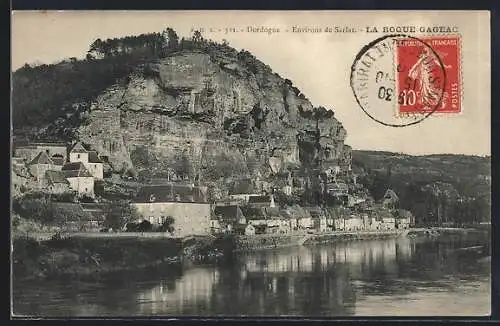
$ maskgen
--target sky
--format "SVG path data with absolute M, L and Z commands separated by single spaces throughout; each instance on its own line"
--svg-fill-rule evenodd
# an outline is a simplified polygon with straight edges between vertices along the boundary
M 204 29 L 203 37 L 218 41 L 227 40 L 237 51 L 245 48 L 283 77 L 291 80 L 306 96 L 314 106 L 323 106 L 334 111 L 336 118 L 342 122 L 347 131 L 346 143 L 357 149 L 392 151 L 416 155 L 445 153 L 475 155 L 490 155 L 490 128 L 491 110 L 489 13 L 485 12 L 425 12 L 313 11 L 205 11 L 48 11 L 42 12 L 18 11 L 12 13 L 12 71 L 26 64 L 54 63 L 70 57 L 84 58 L 90 44 L 97 38 L 105 39 L 161 31 L 170 26 L 181 36 L 189 37 L 195 29 Z M 459 115 L 434 115 L 415 125 L 401 128 L 389 127 L 375 122 L 365 114 L 356 101 L 349 82 L 351 66 L 356 55 L 364 45 L 383 35 L 383 27 L 416 26 L 417 33 L 409 35 L 422 36 L 417 30 L 421 27 L 454 27 L 461 39 L 461 75 L 462 111 Z M 331 28 L 332 32 L 293 32 L 299 28 Z M 367 26 L 377 28 L 377 32 L 366 33 Z M 357 32 L 334 32 L 336 27 L 339 31 L 351 29 Z M 255 31 L 266 29 L 274 32 Z

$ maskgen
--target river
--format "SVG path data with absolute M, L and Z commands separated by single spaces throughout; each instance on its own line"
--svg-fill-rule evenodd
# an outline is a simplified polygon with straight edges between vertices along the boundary
M 490 314 L 491 272 L 488 240 L 477 236 L 452 235 L 433 238 L 421 237 L 343 242 L 334 244 L 296 247 L 239 254 L 233 260 L 205 266 L 162 266 L 137 273 L 124 272 L 110 275 L 96 282 L 70 281 L 20 281 L 13 284 L 13 313 L 18 316 L 57 317 L 80 316 L 343 316 L 485 316 Z

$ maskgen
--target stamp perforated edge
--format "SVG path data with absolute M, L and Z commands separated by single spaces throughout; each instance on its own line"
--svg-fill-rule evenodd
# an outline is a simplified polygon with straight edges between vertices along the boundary
M 457 73 L 458 73 L 459 87 L 460 107 L 458 112 L 433 112 L 432 114 L 428 115 L 428 113 L 410 112 L 401 113 L 399 110 L 399 104 L 395 99 L 394 110 L 395 118 L 402 119 L 400 120 L 407 119 L 417 120 L 423 118 L 427 115 L 427 117 L 451 117 L 460 116 L 463 112 L 463 103 L 464 85 L 462 69 L 463 65 L 463 56 L 462 47 L 463 39 L 461 33 L 456 34 L 422 35 L 413 35 L 413 36 L 426 42 L 429 38 L 442 37 L 457 37 L 459 40 L 457 48 L 458 53 L 457 53 L 459 65 Z M 397 64 L 396 55 L 397 52 L 395 47 L 392 56 L 393 54 L 393 65 L 395 77 L 395 90 L 396 88 Z

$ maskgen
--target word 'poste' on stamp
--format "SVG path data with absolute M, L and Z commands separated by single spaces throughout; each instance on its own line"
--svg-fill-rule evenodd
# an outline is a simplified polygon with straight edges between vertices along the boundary
M 461 113 L 461 91 L 460 40 L 460 36 L 434 36 L 417 39 L 407 38 L 396 39 L 395 46 L 396 73 L 397 111 L 398 116 L 419 115 L 449 113 Z

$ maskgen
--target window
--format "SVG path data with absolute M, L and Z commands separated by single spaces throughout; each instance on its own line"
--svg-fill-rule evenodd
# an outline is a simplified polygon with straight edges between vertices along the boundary
M 77 154 L 77 158 L 80 159 L 80 154 Z

